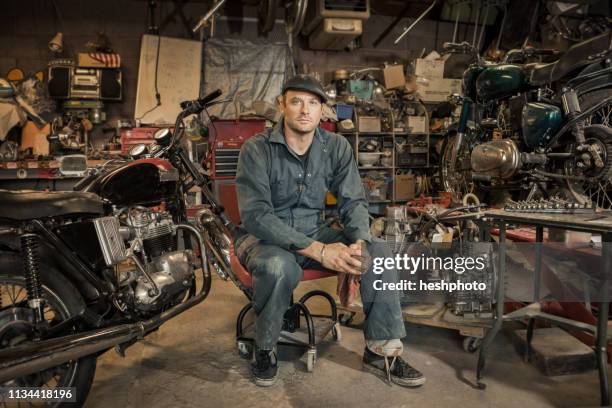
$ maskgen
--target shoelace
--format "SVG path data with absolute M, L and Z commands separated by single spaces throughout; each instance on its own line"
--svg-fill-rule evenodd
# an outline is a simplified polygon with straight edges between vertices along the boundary
M 266 368 L 272 365 L 272 356 L 274 353 L 273 351 L 269 351 L 263 350 L 264 351 L 259 351 L 257 352 L 256 361 L 256 366 L 259 368 Z
M 389 357 L 384 357 L 385 363 L 385 367 L 387 374 L 388 381 L 391 383 L 391 379 L 392 371 L 394 371 L 397 376 L 401 377 L 405 374 L 407 374 L 414 370 L 414 369 L 399 356 L 394 356 L 389 364 Z

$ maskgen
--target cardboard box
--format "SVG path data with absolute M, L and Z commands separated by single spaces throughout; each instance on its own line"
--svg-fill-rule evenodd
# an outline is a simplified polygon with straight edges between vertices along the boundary
M 406 81 L 404 73 L 404 65 L 390 65 L 385 67 L 383 71 L 385 86 L 388 89 L 400 89 L 404 88 Z
M 427 133 L 428 128 L 427 117 L 423 116 L 408 116 L 407 124 L 410 133 Z
M 419 83 L 417 87 L 418 92 L 424 102 L 442 102 L 447 101 L 449 96 L 453 94 L 461 94 L 461 80 L 459 79 L 436 78 L 428 81 L 426 84 Z
M 48 156 L 50 152 L 50 147 L 47 138 L 51 130 L 51 125 L 47 124 L 42 128 L 38 128 L 33 121 L 28 121 L 22 129 L 20 150 L 25 150 L 32 147 L 33 156 L 40 156 L 38 155 Z
M 436 59 L 433 60 L 429 59 L 417 59 L 415 67 L 415 75 L 418 76 L 427 78 L 428 80 L 437 79 L 443 78 L 444 72 L 444 67 L 445 61 Z
M 411 200 L 415 198 L 415 184 L 414 175 L 410 174 L 399 174 L 395 176 L 395 181 L 394 185 L 395 191 L 395 200 Z
M 363 116 L 358 118 L 358 131 L 361 132 L 373 133 L 377 133 L 381 132 L 381 122 L 379 117 L 367 117 Z

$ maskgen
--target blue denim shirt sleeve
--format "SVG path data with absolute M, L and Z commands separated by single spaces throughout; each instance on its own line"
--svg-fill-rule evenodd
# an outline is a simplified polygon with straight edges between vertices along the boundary
M 290 250 L 302 249 L 311 245 L 315 240 L 286 224 L 274 214 L 274 209 L 271 198 L 270 182 L 268 172 L 268 156 L 260 144 L 259 145 L 252 139 L 243 145 L 239 155 L 236 179 L 239 210 L 242 223 L 247 232 L 268 243 Z
M 368 204 L 358 170 L 353 150 L 350 144 L 344 137 L 340 137 L 336 152 L 338 160 L 337 165 L 334 172 L 335 176 L 332 183 L 331 191 L 338 200 L 338 209 L 344 228 L 344 233 L 352 243 L 360 239 L 370 243 L 371 237 L 369 230 L 369 221 Z

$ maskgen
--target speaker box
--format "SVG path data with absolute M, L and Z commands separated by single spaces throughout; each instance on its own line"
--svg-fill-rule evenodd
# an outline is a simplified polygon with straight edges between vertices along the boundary
M 103 100 L 122 100 L 122 77 L 120 69 L 100 69 L 100 98 Z
M 115 101 L 120 101 L 122 98 L 122 75 L 120 69 L 88 69 L 91 73 L 86 74 L 75 72 L 75 68 L 70 66 L 53 66 L 49 67 L 48 80 L 48 87 L 49 93 L 52 98 L 63 99 L 68 99 L 72 98 L 81 99 L 97 99 Z M 86 95 L 81 91 L 84 85 L 79 83 L 83 78 L 87 79 L 91 76 L 91 85 L 85 86 L 88 90 Z
M 48 88 L 50 96 L 54 98 L 66 99 L 69 98 L 70 90 L 71 67 L 67 66 L 53 66 L 49 67 L 48 78 Z

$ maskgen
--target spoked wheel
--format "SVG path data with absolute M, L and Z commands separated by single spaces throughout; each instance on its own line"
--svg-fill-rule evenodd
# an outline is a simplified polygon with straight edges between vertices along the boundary
M 565 174 L 573 176 L 583 177 L 587 180 L 568 180 L 567 185 L 568 189 L 574 198 L 580 203 L 584 203 L 589 201 L 601 208 L 608 209 L 612 209 L 612 130 L 601 124 L 589 126 L 584 129 L 586 143 L 594 146 L 603 162 L 603 167 L 597 167 L 591 155 L 587 152 L 577 153 L 573 159 L 566 161 L 565 166 Z M 576 147 L 572 147 L 573 152 Z
M 472 180 L 471 170 L 470 153 L 468 143 L 464 142 L 460 148 L 454 168 L 451 164 L 451 153 L 457 139 L 456 135 L 445 139 L 442 149 L 442 153 L 440 159 L 440 173 L 442 186 L 444 191 L 451 192 L 457 199 L 461 199 L 465 195 L 474 191 L 474 184 Z
M 32 310 L 27 306 L 27 299 L 25 279 L 13 272 L 0 271 L 0 349 L 30 344 L 37 335 L 34 323 Z M 59 387 L 77 387 L 75 392 L 77 407 L 83 404 L 89 391 L 95 372 L 96 356 L 88 356 L 78 360 L 72 361 L 32 374 L 11 380 L 0 385 L 4 387 L 35 387 L 45 389 L 53 389 Z M 73 288 L 69 287 L 70 283 L 60 276 L 55 275 L 49 279 L 43 279 L 44 318 L 49 328 L 53 327 L 65 320 L 72 314 L 76 314 L 75 302 L 68 297 L 79 293 Z M 41 406 L 49 407 L 74 406 L 74 403 L 50 403 L 25 402 L 15 405 L 14 401 L 9 402 L 0 400 L 0 407 L 19 406 Z
M 594 112 L 585 119 L 585 126 L 589 126 L 597 124 L 603 125 L 609 128 L 612 128 L 612 104 L 607 104 Z M 604 99 L 612 95 L 612 89 L 601 89 L 584 95 L 580 97 L 580 104 L 583 111 Z

